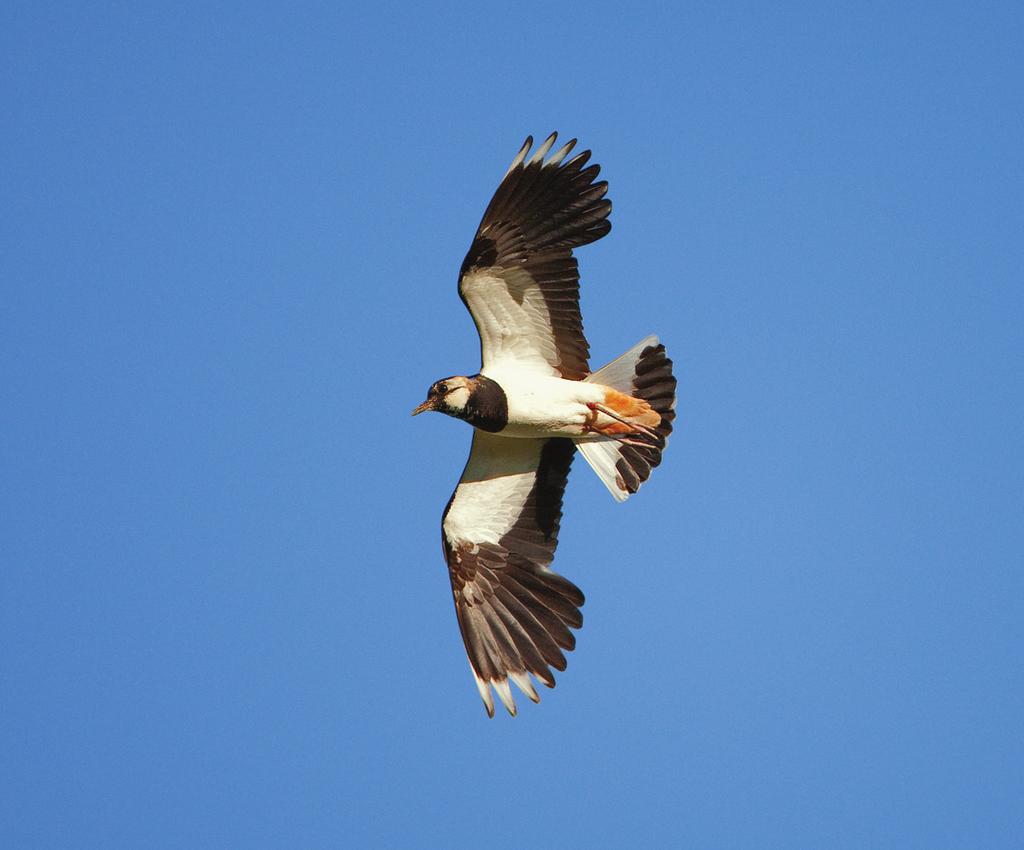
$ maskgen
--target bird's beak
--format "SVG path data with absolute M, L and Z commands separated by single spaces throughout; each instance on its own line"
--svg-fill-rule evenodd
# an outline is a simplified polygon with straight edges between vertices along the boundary
M 434 408 L 434 401 L 431 399 L 427 399 L 412 411 L 412 416 L 415 416 L 423 412 L 435 409 Z

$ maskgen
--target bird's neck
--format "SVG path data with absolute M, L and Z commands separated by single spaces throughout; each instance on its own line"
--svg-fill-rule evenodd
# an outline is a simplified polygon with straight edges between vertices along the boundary
M 506 394 L 497 382 L 483 375 L 478 375 L 473 378 L 472 391 L 465 407 L 459 414 L 460 418 L 477 428 L 494 434 L 504 429 L 508 421 L 508 406 Z

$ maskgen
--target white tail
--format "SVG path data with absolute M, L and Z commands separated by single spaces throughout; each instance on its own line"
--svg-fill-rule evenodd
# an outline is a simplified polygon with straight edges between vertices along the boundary
M 638 343 L 622 355 L 586 378 L 587 382 L 597 383 L 646 401 L 661 417 L 661 423 L 649 434 L 629 435 L 629 443 L 610 437 L 594 435 L 577 440 L 576 444 L 586 460 L 617 501 L 623 501 L 636 491 L 660 462 L 674 418 L 676 380 L 672 374 L 672 365 L 657 337 L 652 335 Z

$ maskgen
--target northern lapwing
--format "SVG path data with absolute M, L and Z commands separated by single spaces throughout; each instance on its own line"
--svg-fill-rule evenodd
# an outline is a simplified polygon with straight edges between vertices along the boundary
M 412 415 L 433 409 L 470 423 L 474 429 L 470 458 L 442 517 L 442 543 L 449 570 L 457 617 L 476 684 L 489 716 L 495 712 L 491 687 L 511 714 L 517 713 L 509 679 L 534 702 L 540 701 L 530 675 L 550 688 L 556 684 L 551 669 L 565 670 L 565 655 L 576 643 L 571 629 L 581 628 L 584 596 L 576 585 L 552 571 L 566 480 L 577 447 L 617 501 L 634 494 L 660 462 L 674 418 L 676 380 L 663 345 L 652 335 L 600 370 L 590 372 L 579 304 L 579 273 L 572 249 L 602 238 L 610 229 L 606 181 L 595 182 L 600 170 L 586 151 L 569 158 L 575 138 L 550 154 L 558 134 L 552 133 L 531 156 L 532 136 L 526 139 L 489 203 L 460 271 L 458 290 L 480 333 L 482 366 L 477 375 L 439 379 Z

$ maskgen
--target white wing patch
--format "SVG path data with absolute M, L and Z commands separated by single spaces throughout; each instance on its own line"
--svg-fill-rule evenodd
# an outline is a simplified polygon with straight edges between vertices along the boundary
M 549 311 L 542 291 L 532 276 L 524 269 L 503 269 L 495 267 L 466 274 L 462 281 L 462 292 L 479 331 L 484 371 L 503 362 L 515 361 L 518 368 L 534 370 L 542 374 L 560 376 L 559 371 L 552 365 L 560 360 Z
M 516 523 L 535 480 L 539 451 L 535 441 L 506 438 L 475 430 L 470 458 L 444 522 L 444 530 L 450 542 L 477 545 L 483 543 L 496 544 Z

